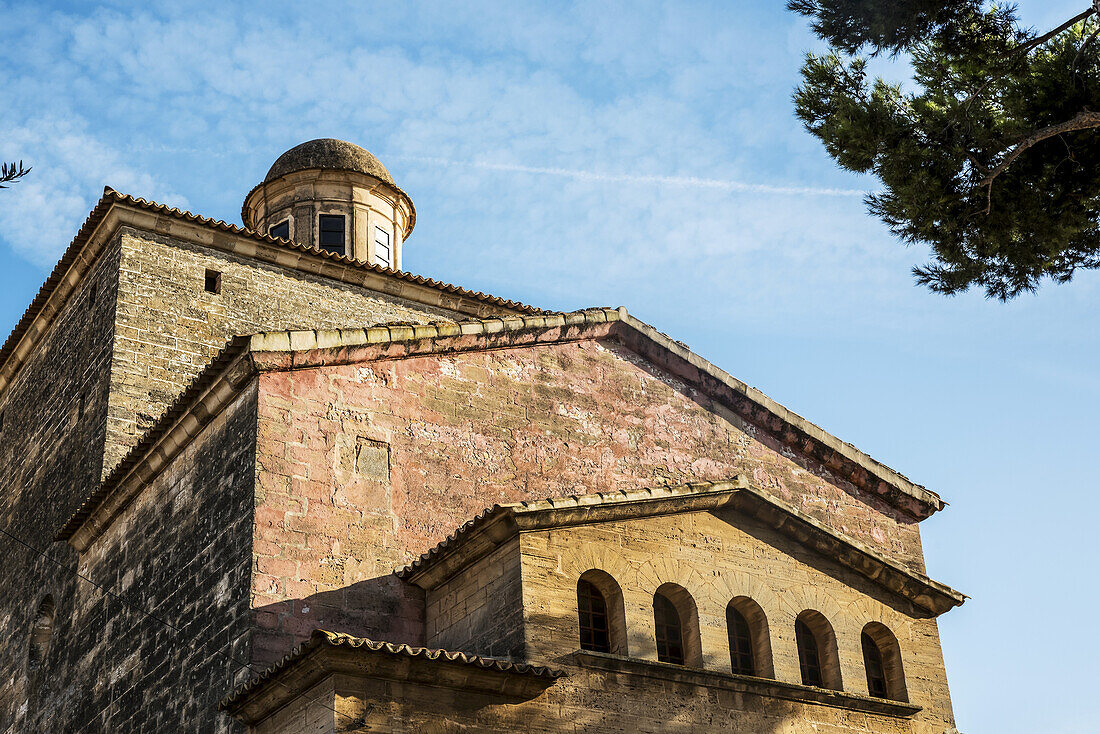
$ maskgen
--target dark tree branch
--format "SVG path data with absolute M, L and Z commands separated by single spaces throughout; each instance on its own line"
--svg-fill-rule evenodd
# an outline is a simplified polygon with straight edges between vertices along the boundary
M 23 162 L 19 160 L 18 164 L 14 163 L 3 163 L 0 167 L 0 189 L 9 187 L 2 185 L 4 184 L 16 181 L 29 173 L 33 169 L 29 167 L 24 168 Z
M 1006 170 L 1014 160 L 1027 150 L 1043 140 L 1069 132 L 1095 128 L 1100 127 L 1100 113 L 1085 110 L 1079 113 L 1073 118 L 1062 123 L 1037 130 L 1014 145 L 1002 162 L 989 172 L 979 185 L 986 186 L 991 186 L 995 178 Z
M 1014 57 L 1016 54 L 1025 55 L 1035 48 L 1061 33 L 1075 24 L 1088 18 L 1097 12 L 1097 3 L 1094 2 L 1094 6 L 1082 12 L 1051 31 L 1028 41 L 1015 49 L 1011 52 Z

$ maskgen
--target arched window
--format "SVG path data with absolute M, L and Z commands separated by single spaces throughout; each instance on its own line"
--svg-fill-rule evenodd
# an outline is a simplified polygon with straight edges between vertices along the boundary
M 598 569 L 591 569 L 583 574 L 577 584 L 578 618 L 581 650 L 627 655 L 625 617 L 622 590 L 612 576 Z
M 908 702 L 899 646 L 896 638 L 884 624 L 873 622 L 865 626 L 861 634 L 861 640 L 869 694 L 874 697 Z
M 874 640 L 864 631 L 861 635 L 861 641 L 867 679 L 869 696 L 887 699 L 887 683 L 882 654 Z
M 674 584 L 663 584 L 656 592 L 653 605 L 657 656 L 659 661 L 701 667 L 702 661 L 699 634 L 698 616 L 696 606 L 691 596 L 684 588 Z
M 752 641 L 752 634 L 747 619 L 732 604 L 727 607 L 726 616 L 730 649 L 732 673 L 751 676 L 756 675 L 756 667 Z
M 685 662 L 682 624 L 676 607 L 668 598 L 661 594 L 657 594 L 654 599 L 654 612 L 658 661 L 680 664 Z
M 611 652 L 608 615 L 606 601 L 598 589 L 590 582 L 582 579 L 578 583 L 578 603 L 580 638 L 581 649 L 607 653 Z
M 835 635 L 831 626 L 825 617 L 818 612 L 811 610 L 806 610 L 799 615 L 795 623 L 796 638 L 802 681 L 804 685 L 842 690 L 838 651 Z
M 726 611 L 727 630 L 729 641 L 732 673 L 736 674 L 763 677 L 774 677 L 769 631 L 766 617 L 761 607 L 750 598 L 742 596 L 729 601 Z
M 55 607 L 52 597 L 47 595 L 40 604 L 36 613 L 30 637 L 28 653 L 28 672 L 33 681 L 44 663 L 54 629 Z
M 819 650 L 816 638 L 806 623 L 801 620 L 796 620 L 796 637 L 802 681 L 804 685 L 822 687 L 823 683 Z

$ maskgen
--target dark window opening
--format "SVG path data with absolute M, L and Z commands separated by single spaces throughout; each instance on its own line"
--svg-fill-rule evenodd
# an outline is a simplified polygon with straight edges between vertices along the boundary
M 219 294 L 221 289 L 221 272 L 208 269 L 205 272 L 205 290 L 210 293 Z
M 36 678 L 39 671 L 44 664 L 54 629 L 55 608 L 52 596 L 47 596 L 40 605 L 35 615 L 29 642 L 28 659 L 28 667 L 32 677 Z
M 658 661 L 682 665 L 685 661 L 682 627 L 680 616 L 673 602 L 663 595 L 658 593 L 654 598 L 655 631 Z
M 81 418 L 84 416 L 86 405 L 86 393 L 81 393 L 79 397 L 78 410 L 78 417 Z
M 90 288 L 88 306 L 89 309 L 94 308 L 96 303 L 97 293 L 97 287 L 94 283 Z
M 375 227 L 375 256 L 377 264 L 387 268 L 392 267 L 392 253 L 390 245 L 390 233 L 379 227 Z
M 821 664 L 817 639 L 813 632 L 806 623 L 801 620 L 796 620 L 795 628 L 801 675 L 803 684 L 809 686 L 823 687 L 823 681 Z
M 726 615 L 730 649 L 732 669 L 733 674 L 753 676 L 757 675 L 753 651 L 753 640 L 749 624 L 743 614 L 731 605 L 727 607 Z
M 861 640 L 869 692 L 870 696 L 878 698 L 888 698 L 887 680 L 882 652 L 876 643 L 866 631 L 861 634 Z
M 285 239 L 289 239 L 289 219 L 271 227 L 268 233 L 273 237 Z
M 319 218 L 319 244 L 320 248 L 336 254 L 345 255 L 345 217 L 341 215 L 326 215 L 322 214 Z
M 581 649 L 607 653 L 611 652 L 608 611 L 606 602 L 600 591 L 591 583 L 582 579 L 578 583 L 578 602 L 580 643 Z

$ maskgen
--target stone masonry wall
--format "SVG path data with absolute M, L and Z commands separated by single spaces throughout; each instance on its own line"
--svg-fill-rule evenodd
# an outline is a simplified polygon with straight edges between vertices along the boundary
M 63 731 L 47 723 L 47 716 L 68 710 L 68 675 L 82 652 L 62 644 L 50 643 L 33 685 L 30 674 L 30 638 L 38 607 L 48 595 L 56 607 L 53 640 L 71 639 L 78 632 L 71 614 L 79 582 L 55 564 L 76 567 L 76 555 L 66 544 L 50 544 L 57 530 L 92 490 L 100 478 L 105 431 L 119 251 L 119 240 L 107 244 L 85 279 L 62 308 L 52 329 L 40 340 L 35 351 L 0 400 L 0 528 L 49 553 L 50 562 L 7 537 L 0 537 L 3 570 L 0 580 L 0 686 L 0 732 L 6 734 Z
M 808 550 L 774 530 L 728 509 L 525 533 L 521 536 L 526 647 L 531 661 L 560 663 L 578 648 L 576 581 L 589 569 L 599 569 L 613 576 L 623 591 L 629 657 L 657 660 L 653 628 L 653 597 L 660 585 L 673 582 L 688 590 L 697 607 L 704 669 L 730 674 L 731 662 L 725 611 L 732 598 L 745 596 L 759 604 L 766 616 L 776 680 L 802 683 L 794 631 L 796 617 L 806 609 L 823 613 L 836 633 L 843 691 L 869 696 L 861 645 L 861 631 L 870 621 L 884 624 L 898 638 L 909 702 L 923 707 L 913 731 L 940 734 L 953 725 L 952 709 L 935 619 L 905 600 L 894 596 L 862 576 Z
M 248 604 L 254 466 L 256 384 L 235 398 L 137 497 L 80 558 L 81 571 L 165 623 L 147 617 L 86 584 L 80 586 L 72 608 L 65 610 L 75 630 L 55 643 L 73 652 L 74 661 L 67 671 L 63 705 L 43 712 L 52 722 L 42 731 L 123 734 L 168 731 L 239 733 L 245 728 L 216 709 L 219 699 L 249 677 L 249 670 L 227 658 L 248 663 L 251 643 Z
M 360 327 L 386 322 L 453 321 L 454 314 L 337 282 L 240 258 L 212 249 L 123 227 L 120 285 L 105 472 L 113 466 L 232 336 L 270 330 Z M 207 269 L 220 273 L 220 293 L 209 293 L 204 289 Z
M 422 553 L 491 504 L 747 474 L 753 482 L 829 525 L 913 566 L 923 567 L 917 525 L 877 499 L 838 485 L 792 456 L 780 453 L 693 401 L 689 389 L 613 343 L 581 342 L 443 356 L 422 357 L 265 374 L 260 379 L 256 553 L 258 571 L 252 599 L 265 629 L 261 660 L 276 660 L 315 626 L 383 640 L 421 642 L 422 599 L 392 576 L 392 571 Z M 370 469 L 376 462 L 361 462 L 364 449 L 387 458 L 386 472 Z
M 425 594 L 425 643 L 427 647 L 467 652 L 484 656 L 525 660 L 523 605 L 519 544 L 518 538 L 505 544 L 472 564 Z
M 781 699 L 683 680 L 672 671 L 655 670 L 639 675 L 577 668 L 533 700 L 518 702 L 494 695 L 411 683 L 394 684 L 384 680 L 366 679 L 346 683 L 336 691 L 337 728 L 311 728 L 310 732 L 340 731 L 347 721 L 363 721 L 362 727 L 353 730 L 385 734 L 448 734 L 452 732 L 558 734 L 563 731 L 591 734 L 698 734 L 705 732 L 735 732 L 745 734 L 926 734 L 906 719 Z M 254 729 L 255 734 L 298 734 L 302 729 L 268 726 L 264 723 Z M 318 704 L 307 715 L 320 722 L 323 712 Z M 278 723 L 290 723 L 307 719 L 305 710 L 297 720 L 283 715 Z M 308 704 L 300 697 L 295 704 L 304 709 Z

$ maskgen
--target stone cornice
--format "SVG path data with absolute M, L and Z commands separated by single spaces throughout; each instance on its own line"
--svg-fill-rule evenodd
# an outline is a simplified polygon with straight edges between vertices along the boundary
M 798 451 L 820 458 L 833 472 L 860 482 L 861 486 L 921 520 L 945 505 L 936 494 L 920 487 L 737 380 L 620 309 L 599 308 L 563 314 L 509 316 L 456 323 L 394 324 L 358 329 L 267 332 L 234 339 L 181 396 L 60 531 L 57 540 L 71 540 L 80 551 L 86 549 L 156 470 L 147 467 L 165 465 L 232 396 L 229 387 L 248 381 L 241 375 L 441 354 L 511 348 L 585 340 L 614 339 L 713 397 L 715 403 L 744 417 Z M 226 371 L 237 358 L 246 360 L 245 371 L 231 378 Z
M 740 476 L 725 482 L 705 482 L 608 493 L 598 493 L 494 506 L 463 525 L 450 536 L 409 565 L 394 572 L 400 578 L 428 591 L 520 533 L 566 527 L 729 508 L 758 520 L 828 560 L 841 564 L 935 616 L 963 603 L 965 595 L 889 559 L 877 551 L 826 526 L 801 511 L 749 485 L 745 477 Z
M 660 662 L 587 651 L 573 652 L 573 661 L 578 667 L 626 676 L 651 678 L 677 684 L 727 690 L 739 693 L 786 700 L 804 704 L 819 705 L 904 719 L 914 716 L 922 710 L 921 706 L 900 702 L 769 679 L 692 668 Z
M 541 666 L 454 652 L 377 641 L 315 629 L 308 641 L 303 643 L 280 661 L 223 699 L 218 707 L 245 723 L 252 725 L 305 692 L 327 676 L 342 673 L 360 677 L 415 683 L 497 695 L 509 700 L 522 700 L 535 697 L 564 675 L 564 671 Z

